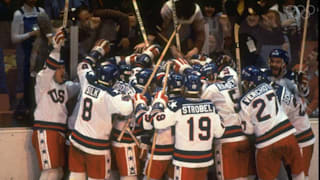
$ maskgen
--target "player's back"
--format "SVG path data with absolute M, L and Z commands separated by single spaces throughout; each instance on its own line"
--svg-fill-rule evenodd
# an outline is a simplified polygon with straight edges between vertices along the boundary
M 238 119 L 238 116 L 235 110 L 235 105 L 240 97 L 239 89 L 238 88 L 236 82 L 234 78 L 230 77 L 224 81 L 215 82 L 206 88 L 201 97 L 203 99 L 207 99 L 212 101 L 218 111 L 219 114 L 224 120 L 225 125 L 239 125 L 240 123 Z
M 298 141 L 300 146 L 306 146 L 314 143 L 315 139 L 314 135 L 311 128 L 311 124 L 310 124 L 308 115 L 305 112 L 305 106 L 301 98 L 299 97 L 295 97 L 288 89 L 283 86 L 277 85 L 272 86 L 275 88 L 278 97 L 281 103 L 281 105 L 286 112 L 292 125 L 295 127 L 296 131 L 295 135 Z
M 212 102 L 208 100 L 199 100 L 201 99 L 193 100 L 183 98 L 179 101 L 170 101 L 166 110 L 164 114 L 161 114 L 156 117 L 157 122 L 161 122 L 161 119 L 167 120 L 171 122 L 167 122 L 163 121 L 162 123 L 167 124 L 175 124 L 175 148 L 173 158 L 173 164 L 192 168 L 197 167 L 205 167 L 209 166 L 213 164 L 212 146 L 213 138 L 216 137 L 221 137 L 224 132 L 224 128 L 220 120 L 220 116 L 216 112 L 216 110 Z
M 75 124 L 75 127 L 73 131 L 71 140 L 75 146 L 84 151 L 89 153 L 96 154 L 103 153 L 99 150 L 105 150 L 110 145 L 109 138 L 111 132 L 112 126 L 112 114 L 129 115 L 132 111 L 132 105 L 131 101 L 123 100 L 122 95 L 117 93 L 112 89 L 99 84 L 97 84 L 90 80 L 90 75 L 87 75 L 87 79 L 82 82 L 82 88 L 79 110 Z
M 295 130 L 290 123 L 286 114 L 280 105 L 276 95 L 272 87 L 266 83 L 262 83 L 255 88 L 251 90 L 243 96 L 240 102 L 241 104 L 241 108 L 240 115 L 243 121 L 249 122 L 254 125 L 253 130 L 257 138 L 256 141 L 256 147 L 264 147 L 293 133 Z

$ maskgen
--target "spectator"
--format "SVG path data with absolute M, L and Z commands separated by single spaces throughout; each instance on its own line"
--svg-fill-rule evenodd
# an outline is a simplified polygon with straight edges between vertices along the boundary
M 278 12 L 280 16 L 281 24 L 284 33 L 288 38 L 290 44 L 291 54 L 292 64 L 295 64 L 299 62 L 299 54 L 301 39 L 301 15 L 300 11 L 298 7 L 294 5 L 294 1 L 292 0 L 285 0 L 283 6 L 279 6 L 279 12 Z
M 206 37 L 202 51 L 202 53 L 210 55 L 212 53 L 220 52 L 223 51 L 224 47 L 224 37 L 225 37 L 223 29 L 227 29 L 220 23 L 220 19 L 222 14 L 221 9 L 222 11 L 222 2 L 218 0 L 211 1 L 209 0 L 204 0 L 206 1 L 202 1 L 201 6 L 205 21 L 205 27 Z
M 87 6 L 82 5 L 78 10 L 77 15 L 80 23 L 79 27 L 80 39 L 79 38 L 80 44 L 80 53 L 86 54 L 97 38 L 98 39 L 103 38 L 116 43 L 115 47 L 129 48 L 130 43 L 128 39 L 129 27 L 129 20 L 128 15 L 117 10 L 107 9 L 97 9 L 91 12 Z M 119 34 L 120 38 L 117 38 L 117 26 L 115 22 L 120 25 Z
M 307 73 L 307 77 L 309 84 L 310 91 L 309 95 L 305 98 L 307 105 L 306 112 L 309 116 L 312 115 L 318 116 L 319 111 L 317 111 L 319 103 L 319 85 L 318 78 L 319 80 L 318 60 L 318 51 L 316 47 L 307 57 L 304 64 L 302 70 Z M 299 69 L 299 64 L 297 64 L 293 67 L 293 71 L 298 71 Z
M 36 22 L 38 14 L 45 11 L 43 9 L 35 6 L 38 0 L 23 0 L 24 3 L 22 7 L 14 12 L 13 20 L 11 26 L 11 38 L 13 43 L 17 44 L 16 48 L 17 60 L 16 58 L 18 73 L 18 78 L 17 89 L 16 91 L 23 94 L 18 95 L 18 104 L 16 112 L 16 115 L 20 114 L 22 115 L 29 110 L 31 105 L 31 100 L 29 96 L 29 91 L 34 88 L 29 86 L 30 74 L 29 70 L 30 66 L 30 56 L 32 49 L 32 45 L 36 37 L 39 33 L 39 29 Z
M 7 35 L 10 31 L 10 27 L 9 23 L 12 19 L 11 2 L 11 0 L 0 0 L 0 27 L 1 25 L 0 32 L 1 41 L 0 44 L 0 93 L 7 93 L 8 91 L 6 83 L 6 78 L 4 62 L 4 56 L 3 49 L 8 48 L 11 42 Z
M 239 36 L 239 41 L 241 60 L 241 67 L 243 68 L 250 65 L 255 65 L 260 67 L 261 65 L 260 66 L 261 59 L 258 53 L 258 48 L 259 44 L 258 40 L 260 36 L 259 35 L 259 31 L 261 28 L 259 24 L 260 24 L 261 18 L 261 13 L 263 13 L 254 7 L 252 7 L 249 14 L 248 15 L 245 19 L 240 25 Z
M 319 83 L 318 79 L 319 79 L 318 59 L 318 50 L 316 47 L 309 55 L 306 63 L 308 67 L 308 71 L 307 71 L 310 89 L 310 93 L 308 97 L 307 98 L 307 109 L 306 111 L 309 116 L 312 115 L 319 116 L 319 98 L 318 100 L 319 94 Z M 318 112 L 316 112 L 316 109 L 318 109 Z
M 166 44 L 162 38 L 159 35 L 162 30 L 161 27 L 163 22 L 161 16 L 160 11 L 161 13 L 161 8 L 166 1 L 167 0 L 159 0 L 155 1 L 137 1 L 137 3 L 139 10 L 143 23 L 146 33 L 149 45 L 150 44 L 159 44 L 163 43 Z M 132 44 L 134 45 L 134 49 L 138 52 L 142 52 L 145 47 L 145 44 L 141 33 L 140 26 L 137 21 L 136 13 L 133 7 L 132 1 L 128 0 L 127 1 L 123 1 L 121 9 L 131 15 L 128 17 L 130 18 L 132 22 L 136 21 L 136 29 L 135 27 L 136 36 L 138 43 L 139 44 Z
M 38 22 L 40 32 L 35 41 L 33 45 L 33 47 L 30 59 L 30 70 L 32 78 L 33 76 L 43 68 L 44 62 L 48 57 L 49 55 L 49 44 L 51 44 L 51 40 L 53 33 L 52 25 L 48 16 L 46 13 L 40 13 L 37 18 L 37 24 Z
M 44 8 L 46 12 L 50 18 L 51 19 L 57 19 L 61 18 L 61 12 L 63 12 L 65 5 L 65 0 L 45 0 L 44 3 Z M 81 4 L 85 4 L 88 5 L 88 0 L 70 0 L 69 3 L 69 8 L 76 8 L 80 6 Z
M 262 20 L 260 24 L 261 28 L 259 32 L 259 36 L 260 38 L 258 40 L 260 44 L 260 50 L 258 50 L 260 57 L 262 58 L 261 67 L 267 67 L 267 61 L 269 53 L 272 49 L 274 49 L 278 48 L 283 49 L 289 52 L 290 55 L 290 53 L 290 49 L 288 40 L 287 40 L 282 32 L 280 18 L 278 12 L 273 10 L 269 10 L 268 12 L 262 15 Z
M 178 0 L 180 1 L 175 1 L 175 5 L 178 24 L 182 24 L 179 33 L 180 37 L 181 51 L 180 53 L 175 46 L 171 46 L 171 52 L 174 57 L 183 57 L 187 59 L 191 59 L 192 55 L 198 54 L 201 52 L 204 42 L 205 38 L 204 23 L 204 18 L 200 9 L 199 5 L 192 0 Z M 167 34 L 171 34 L 173 27 L 173 11 L 172 7 L 173 7 L 172 1 L 167 1 L 162 7 L 161 11 L 161 15 L 163 20 L 162 28 L 163 32 Z

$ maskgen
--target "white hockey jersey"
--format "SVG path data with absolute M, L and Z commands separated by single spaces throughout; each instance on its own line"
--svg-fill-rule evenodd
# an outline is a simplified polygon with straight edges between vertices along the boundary
M 227 79 L 230 77 L 232 77 L 237 85 L 238 83 L 238 78 L 237 73 L 234 69 L 229 66 L 225 66 L 220 72 L 219 71 L 218 78 L 226 80 Z
M 153 122 L 156 129 L 165 129 L 171 126 L 175 126 L 175 140 L 173 158 L 173 165 L 191 168 L 207 167 L 213 164 L 213 154 L 212 145 L 214 136 L 218 138 L 222 136 L 224 132 L 224 127 L 221 122 L 220 117 L 216 112 L 216 110 L 212 102 L 208 100 L 192 99 L 187 99 L 183 98 L 179 100 L 171 101 L 163 113 L 158 113 L 154 118 Z
M 123 99 L 121 94 L 116 93 L 113 89 L 106 87 L 96 83 L 94 77 L 95 77 L 90 64 L 86 62 L 79 63 L 77 71 L 81 86 L 81 96 L 79 110 L 75 124 L 74 128 L 71 135 L 70 140 L 74 146 L 83 151 L 90 154 L 95 154 L 100 155 L 105 154 L 106 151 L 110 149 L 110 142 L 109 138 L 111 133 L 112 125 L 112 114 L 119 114 L 125 116 L 127 116 L 132 113 L 133 109 L 132 101 Z
M 55 82 L 54 78 L 55 70 L 53 70 L 48 67 L 46 67 L 37 74 L 36 79 L 35 90 L 36 108 L 34 112 L 34 117 L 35 119 L 34 124 L 34 128 L 40 128 L 56 130 L 66 132 L 66 125 L 68 114 L 66 106 L 66 102 L 75 95 L 79 93 L 80 87 L 79 83 L 74 82 L 70 81 L 67 81 L 62 84 Z
M 299 96 L 304 97 L 308 96 L 310 90 L 307 88 L 305 92 L 302 92 L 302 90 L 299 90 L 298 86 L 295 82 L 294 77 L 295 79 L 295 73 L 291 71 L 289 71 L 281 78 L 275 78 L 271 73 L 269 69 L 266 73 L 268 80 L 278 84 L 285 87 L 290 90 L 290 92 L 294 94 L 297 98 Z
M 122 147 L 127 145 L 127 143 L 134 143 L 134 141 L 127 131 L 125 133 L 122 138 L 120 143 L 116 140 L 120 135 L 122 130 L 127 122 L 128 118 L 130 118 L 130 123 L 129 127 L 131 127 L 134 135 L 139 135 L 142 131 L 143 130 L 139 128 L 135 128 L 135 118 L 133 113 L 128 116 L 125 116 L 115 115 L 114 118 L 112 133 L 113 138 L 114 138 L 112 142 L 113 145 L 118 147 Z M 136 91 L 132 85 L 123 81 L 118 81 L 114 84 L 113 88 L 114 90 L 119 92 L 119 93 L 130 97 L 133 98 L 136 92 Z
M 230 76 L 229 78 L 224 81 L 217 82 L 210 85 L 204 90 L 201 96 L 201 99 L 207 99 L 212 101 L 222 119 L 225 126 L 225 131 L 223 136 L 216 140 L 222 143 L 225 142 L 233 142 L 240 141 L 246 139 L 246 137 L 243 133 L 241 127 L 241 123 L 240 118 L 238 114 L 235 109 L 238 99 L 239 101 L 240 95 L 239 90 L 235 80 L 234 76 Z
M 247 93 L 241 98 L 240 105 L 241 109 L 239 114 L 242 122 L 242 126 L 244 133 L 249 134 L 255 134 L 256 138 L 256 148 L 262 148 L 274 143 L 292 134 L 296 131 L 288 119 L 286 114 L 280 105 L 276 94 L 273 89 L 270 85 L 265 83 L 261 83 L 255 88 L 251 90 Z
M 281 105 L 287 114 L 291 123 L 295 127 L 296 131 L 295 135 L 299 144 L 301 148 L 308 146 L 315 143 L 315 137 L 312 131 L 311 124 L 310 124 L 308 115 L 305 112 L 305 104 L 300 97 L 295 97 L 288 89 L 283 86 L 274 85 L 277 86 L 276 91 L 278 97 L 280 101 Z

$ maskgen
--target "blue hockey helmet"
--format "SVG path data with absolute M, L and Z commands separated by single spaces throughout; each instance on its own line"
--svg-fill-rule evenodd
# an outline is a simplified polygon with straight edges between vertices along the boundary
M 192 69 L 195 71 L 200 72 L 200 70 L 203 66 L 200 64 L 194 64 L 193 66 L 192 64 Z
M 288 52 L 284 50 L 280 49 L 273 49 L 269 54 L 269 58 L 275 57 L 277 58 L 281 58 L 284 62 L 287 66 L 289 62 L 289 59 Z
M 218 70 L 217 66 L 213 63 L 211 63 L 204 65 L 200 70 L 201 74 L 201 78 L 211 81 L 217 80 L 216 79 L 217 76 Z
M 183 90 L 184 82 L 184 76 L 180 74 L 176 73 L 171 73 L 168 78 L 168 91 L 171 92 L 179 92 Z
M 120 74 L 119 70 L 117 66 L 113 64 L 108 64 L 100 66 L 96 69 L 96 74 L 98 81 L 98 83 L 107 86 L 112 86 L 117 79 L 118 79 Z
M 152 70 L 150 69 L 143 69 L 137 73 L 136 76 L 137 81 L 137 85 L 141 87 L 146 85 L 146 84 L 152 73 Z
M 202 85 L 201 81 L 200 76 L 193 74 L 189 74 L 185 76 L 185 84 L 184 82 L 185 89 L 184 93 L 186 94 L 190 94 L 192 95 L 196 94 L 200 94 L 201 89 Z
M 266 81 L 265 75 L 260 69 L 255 66 L 251 65 L 252 66 L 248 66 L 243 69 L 241 75 L 242 81 L 243 79 L 242 85 L 245 91 L 253 88 L 262 83 Z

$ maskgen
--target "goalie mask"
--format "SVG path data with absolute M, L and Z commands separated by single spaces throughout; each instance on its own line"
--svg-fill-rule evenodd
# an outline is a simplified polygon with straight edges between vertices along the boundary
M 216 59 L 215 63 L 218 69 L 218 72 L 220 72 L 224 67 L 229 66 L 233 69 L 237 68 L 236 67 L 235 61 L 232 59 L 233 58 L 227 55 L 222 55 L 220 56 Z

